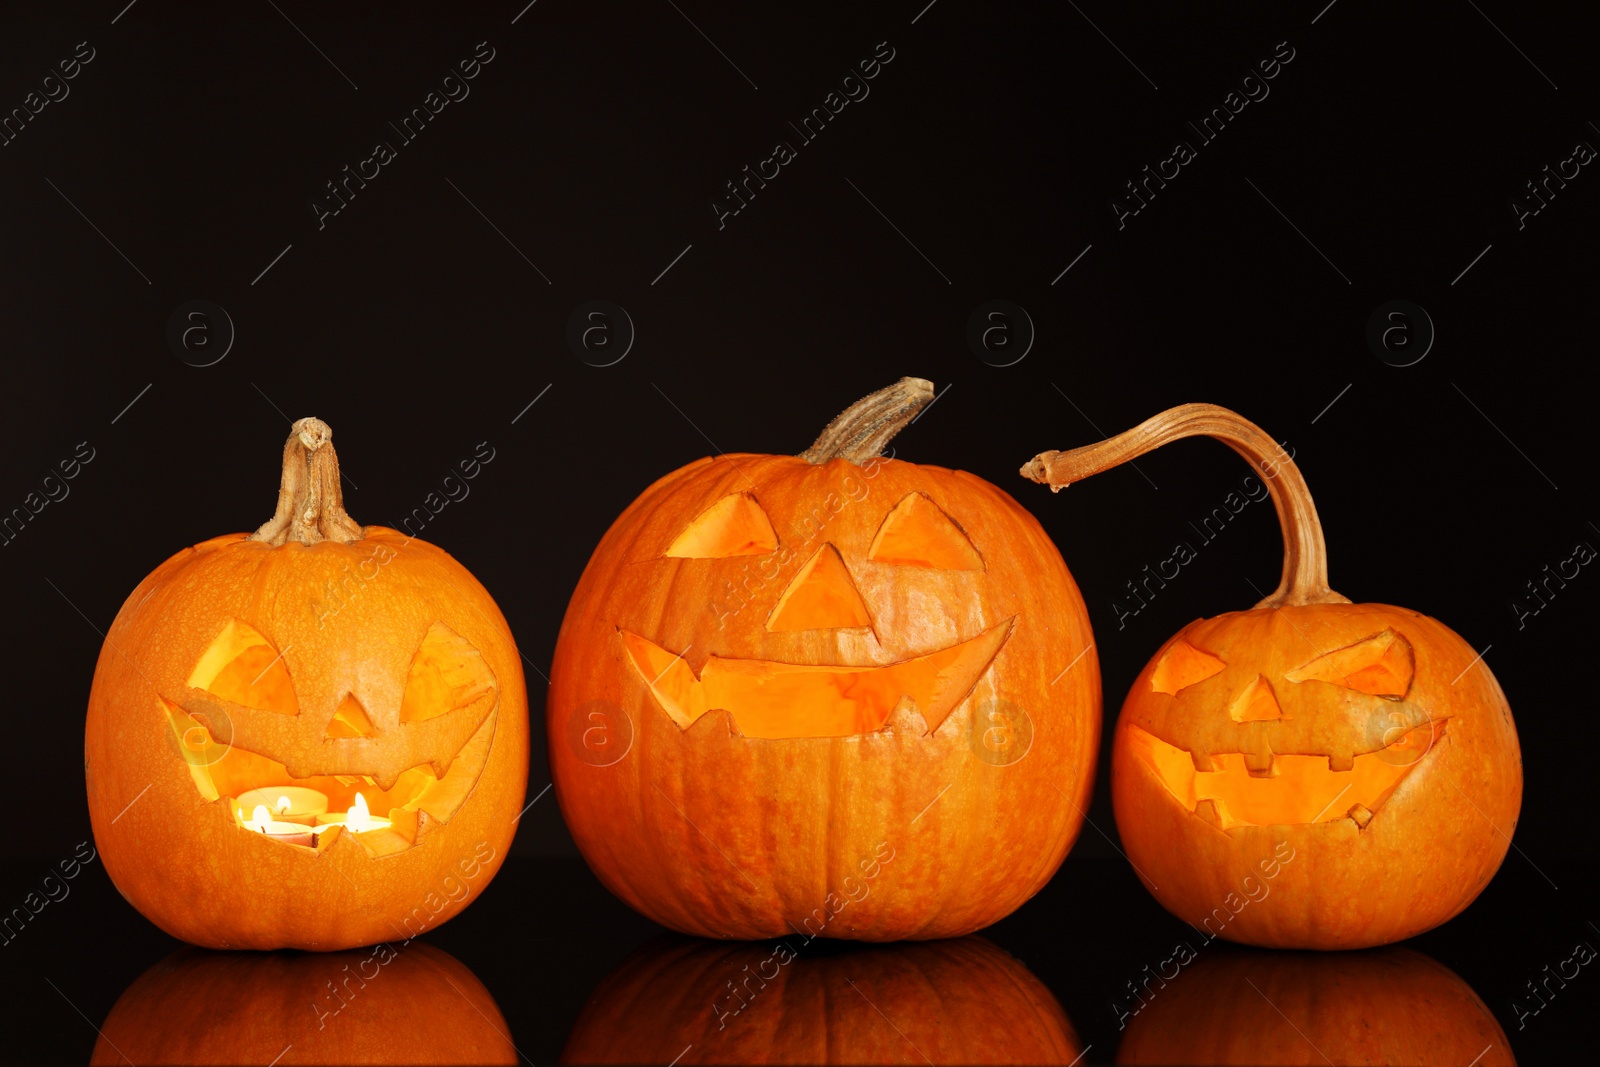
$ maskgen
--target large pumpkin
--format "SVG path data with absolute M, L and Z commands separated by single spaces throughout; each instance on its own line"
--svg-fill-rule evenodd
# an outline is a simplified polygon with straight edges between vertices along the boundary
M 308 418 L 296 424 L 286 447 L 278 513 L 255 534 L 216 537 L 171 557 L 137 586 L 111 625 L 97 665 L 86 721 L 85 770 L 93 834 L 110 876 L 130 903 L 172 936 L 213 948 L 333 950 L 413 936 L 459 912 L 489 882 L 508 848 L 527 782 L 526 700 L 518 652 L 491 597 L 463 567 L 440 549 L 390 529 L 357 526 L 342 509 L 336 458 L 326 424 Z
M 1036 892 L 1057 869 L 1079 828 L 1090 791 L 1099 730 L 1099 679 L 1085 607 L 1064 562 L 1036 520 L 1000 489 L 971 474 L 880 457 L 881 448 L 934 396 L 929 382 L 905 378 L 840 415 L 803 456 L 728 454 L 693 462 L 652 484 L 614 523 L 591 558 L 568 607 L 555 652 L 548 706 L 550 755 L 557 797 L 579 848 L 604 884 L 640 912 L 675 930 L 718 938 L 764 938 L 787 934 L 879 940 L 959 936 L 1003 918 Z
M 122 994 L 101 1026 L 91 1058 L 93 1064 L 396 1064 L 510 1064 L 520 1061 L 508 1027 L 491 994 L 465 965 L 438 948 L 417 941 L 403 948 L 382 944 L 371 949 L 324 954 L 214 953 L 188 948 L 178 950 L 146 971 Z
M 1507 1038 L 1491 1011 L 1467 983 L 1445 966 L 1418 952 L 1403 948 L 1337 954 L 1260 952 L 1229 948 L 1209 949 L 1170 980 L 1146 978 L 1118 1012 L 1132 1009 L 1116 1055 L 1117 1064 L 1291 1065 L 1422 1065 L 1500 1067 L 1515 1063 Z
M 1112 793 L 1117 825 L 1129 859 L 1156 898 L 1175 915 L 1212 937 L 1271 947 L 1335 949 L 1380 945 L 1415 935 L 1459 914 L 1489 882 L 1507 852 L 1519 811 L 1522 779 L 1517 738 L 1506 698 L 1478 652 L 1443 624 L 1412 610 L 1380 604 L 1354 604 L 1329 588 L 1322 530 L 1308 490 L 1294 462 L 1257 426 L 1215 405 L 1192 404 L 1170 410 L 1117 437 L 1072 452 L 1040 454 L 1022 472 L 1058 488 L 1181 437 L 1202 433 L 1222 439 L 1262 471 L 1282 522 L 1286 551 L 1281 585 L 1252 609 L 1194 621 L 1168 641 L 1132 684 L 1113 738 Z
M 1070 1064 L 1081 1058 L 1082 1043 L 1052 993 L 1020 963 L 981 936 L 895 947 L 855 947 L 818 955 L 792 933 L 787 942 L 731 945 L 665 938 L 636 952 L 603 981 L 586 1003 L 562 1053 L 562 1063 L 872 1064 L 941 1063 L 972 1064 Z

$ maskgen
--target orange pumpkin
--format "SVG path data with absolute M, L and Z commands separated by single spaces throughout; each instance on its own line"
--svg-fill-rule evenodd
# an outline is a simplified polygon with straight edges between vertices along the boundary
M 90 1062 L 94 1064 L 437 1064 L 510 1064 L 520 1061 L 508 1027 L 491 994 L 465 965 L 433 945 L 417 942 L 402 948 L 381 944 L 372 949 L 315 955 L 215 953 L 186 948 L 174 952 L 144 973 L 123 993 L 100 1028 Z
M 598 986 L 584 1007 L 563 1051 L 562 1063 L 588 1063 L 871 1064 L 934 1063 L 1001 1064 L 1070 1064 L 1081 1057 L 1081 1041 L 1052 993 L 1019 962 L 980 936 L 888 948 L 858 948 L 817 956 L 783 943 L 733 945 L 665 938 L 634 953 Z
M 1000 489 L 971 474 L 880 457 L 885 443 L 933 398 L 929 382 L 907 378 L 848 409 L 803 456 L 732 454 L 698 460 L 657 481 L 615 521 L 590 560 L 568 607 L 556 647 L 547 708 L 555 793 L 578 846 L 602 882 L 631 906 L 671 929 L 704 936 L 754 939 L 788 934 L 878 940 L 960 936 L 1004 917 L 1039 890 L 1056 870 L 1080 827 L 1090 790 L 1099 729 L 1099 679 L 1085 607 L 1064 562 L 1036 520 Z
M 84 768 L 94 836 L 110 876 L 129 902 L 173 937 L 214 948 L 333 950 L 412 936 L 453 916 L 489 882 L 508 849 L 527 782 L 526 700 L 518 653 L 494 601 L 465 569 L 442 550 L 393 530 L 356 525 L 342 509 L 337 461 L 326 424 L 307 418 L 296 423 L 286 447 L 277 515 L 257 532 L 213 538 L 170 558 L 135 588 L 107 633 L 90 694 Z
M 1153 894 L 1169 911 L 1209 936 L 1271 947 L 1338 949 L 1380 945 L 1412 936 L 1456 916 L 1485 887 L 1505 856 L 1519 812 L 1522 778 L 1517 738 L 1505 696 L 1476 650 L 1440 622 L 1407 608 L 1352 602 L 1328 588 L 1325 546 L 1315 508 L 1296 464 L 1256 425 L 1215 405 L 1191 404 L 1170 410 L 1115 438 L 1068 453 L 1042 453 L 1022 472 L 1057 489 L 1179 438 L 1201 433 L 1222 439 L 1262 471 L 1284 529 L 1285 557 L 1281 586 L 1252 609 L 1195 621 L 1168 642 L 1132 684 L 1114 735 L 1111 789 L 1117 823 L 1128 857 Z
M 1293 1064 L 1385 1065 L 1392 1064 L 1500 1067 L 1515 1063 L 1506 1035 L 1487 1006 L 1466 982 L 1441 963 L 1405 947 L 1339 954 L 1265 953 L 1220 947 L 1207 953 L 1171 980 L 1144 980 L 1135 1011 L 1121 1039 L 1116 1064 L 1288 1065 Z

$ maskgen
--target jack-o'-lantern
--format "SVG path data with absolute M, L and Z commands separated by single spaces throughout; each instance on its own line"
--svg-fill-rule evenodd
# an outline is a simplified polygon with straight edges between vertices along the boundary
M 1119 1064 L 1287 1065 L 1294 1064 L 1386 1065 L 1390 1064 L 1501 1067 L 1515 1063 L 1505 1032 L 1476 992 L 1449 968 L 1416 951 L 1401 947 L 1337 954 L 1260 952 L 1229 947 L 1208 949 L 1169 980 L 1148 971 L 1117 1010 L 1128 1017 L 1115 1060 Z
M 1164 413 L 1119 436 L 1070 452 L 1040 454 L 1022 472 L 1057 489 L 1179 438 L 1202 433 L 1223 440 L 1262 471 L 1284 530 L 1285 556 L 1281 586 L 1252 609 L 1194 621 L 1166 644 L 1132 684 L 1113 738 L 1112 793 L 1117 824 L 1128 857 L 1159 902 L 1192 926 L 1234 941 L 1273 947 L 1335 949 L 1380 945 L 1415 935 L 1455 916 L 1482 891 L 1505 857 L 1519 812 L 1522 780 L 1518 742 L 1506 698 L 1478 652 L 1442 623 L 1407 608 L 1351 602 L 1328 587 L 1326 553 L 1318 516 L 1299 469 L 1270 436 L 1240 416 L 1214 405 L 1189 404 Z
M 343 510 L 337 461 L 326 424 L 308 418 L 296 423 L 286 446 L 277 515 L 254 534 L 216 537 L 171 557 L 135 588 L 109 629 L 95 673 L 86 725 L 85 770 L 93 833 L 109 874 L 129 903 L 174 937 L 212 948 L 335 950 L 413 935 L 454 915 L 488 883 L 508 848 L 527 782 L 526 702 L 518 652 L 492 599 L 463 566 L 432 545 L 381 527 L 360 527 Z
M 157 963 L 129 986 L 100 1026 L 91 1064 L 278 1064 L 512 1064 L 520 1061 L 507 1024 L 490 993 L 466 966 L 444 951 L 420 941 L 401 947 L 381 944 L 369 949 L 322 954 L 272 953 L 216 953 L 184 947 Z
M 666 937 L 634 953 L 601 982 L 583 1008 L 560 1059 L 565 1063 L 667 1063 L 673 1061 L 722 1064 L 1067 1064 L 1079 1062 L 1083 1049 L 1077 1033 L 1051 992 L 1019 962 L 981 936 L 893 947 L 837 947 L 830 951 L 792 935 L 777 943 L 725 944 Z
M 597 547 L 569 604 L 555 651 L 548 705 L 550 756 L 557 797 L 574 838 L 601 881 L 631 906 L 672 929 L 703 936 L 751 939 L 790 933 L 871 940 L 960 936 L 1004 917 L 1038 891 L 1058 867 L 1080 826 L 1089 795 L 1099 730 L 1099 677 L 1084 603 L 1058 551 L 1033 517 L 997 487 L 971 474 L 881 457 L 881 450 L 934 396 L 928 381 L 907 378 L 847 409 L 803 456 L 728 454 L 693 462 L 654 483 L 620 516 Z

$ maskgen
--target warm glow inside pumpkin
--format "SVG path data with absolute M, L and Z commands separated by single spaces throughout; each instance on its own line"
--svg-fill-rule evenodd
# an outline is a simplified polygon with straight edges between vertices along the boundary
M 264 636 L 241 620 L 231 618 L 195 664 L 183 705 L 158 696 L 200 796 L 209 802 L 224 798 L 233 803 L 241 829 L 293 847 L 328 847 L 340 829 L 351 831 L 370 855 L 389 855 L 415 845 L 419 812 L 447 821 L 470 793 L 487 760 L 496 714 L 494 677 L 476 649 L 440 622 L 430 626 L 410 665 L 394 729 L 408 733 L 405 744 L 388 742 L 354 694 L 346 693 L 324 726 L 301 713 L 284 657 Z M 334 815 L 313 824 L 309 835 L 272 834 L 260 826 L 252 805 L 238 802 L 246 793 L 263 792 L 274 820 L 283 813 L 270 800 L 279 785 L 311 789 L 326 795 L 330 813 L 367 809 L 391 825 L 357 832 L 358 820 Z

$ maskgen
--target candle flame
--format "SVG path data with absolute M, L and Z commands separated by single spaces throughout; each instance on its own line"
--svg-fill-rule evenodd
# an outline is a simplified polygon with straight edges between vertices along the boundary
M 277 812 L 282 813 L 289 811 L 292 805 L 288 797 L 280 795 L 277 800 Z
M 363 795 L 357 791 L 354 803 L 347 813 L 345 823 L 346 827 L 352 832 L 362 832 L 372 829 L 370 810 Z
M 252 817 L 247 826 L 262 833 L 266 833 L 267 825 L 272 822 L 271 813 L 265 805 L 256 805 L 252 813 Z

